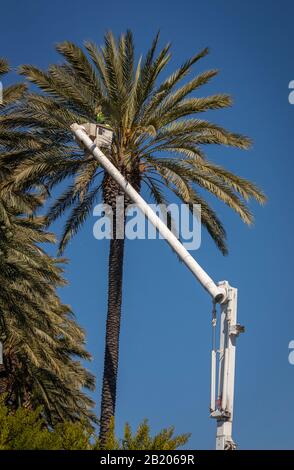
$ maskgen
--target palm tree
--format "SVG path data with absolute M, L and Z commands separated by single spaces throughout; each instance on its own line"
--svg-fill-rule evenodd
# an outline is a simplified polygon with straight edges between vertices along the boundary
M 6 393 L 6 403 L 14 409 L 21 405 L 35 409 L 42 404 L 47 423 L 53 425 L 62 420 L 95 420 L 93 412 L 93 402 L 83 391 L 84 387 L 94 390 L 94 378 L 80 363 L 76 358 L 90 360 L 90 355 L 84 350 L 85 334 L 76 323 L 70 308 L 62 304 L 56 293 L 56 288 L 65 284 L 62 274 L 61 262 L 49 256 L 40 248 L 39 243 L 54 242 L 54 236 L 44 231 L 44 218 L 33 218 L 14 213 L 12 207 L 8 207 L 6 196 L 2 198 L 0 190 L 0 222 L 1 226 L 0 259 L 0 284 L 1 340 L 4 346 L 4 363 L 0 373 L 0 392 Z
M 40 188 L 33 193 L 13 189 L 10 181 L 13 166 L 11 164 L 34 139 L 10 126 L 5 125 L 6 114 L 12 111 L 26 88 L 21 84 L 12 86 L 4 90 L 3 101 L 0 106 L 0 340 L 4 346 L 4 363 L 0 367 L 0 393 L 5 394 L 5 400 L 9 407 L 14 409 L 21 405 L 34 409 L 41 405 L 47 423 L 52 425 L 63 420 L 85 420 L 90 424 L 95 418 L 92 410 L 94 402 L 82 391 L 84 387 L 94 389 L 94 378 L 81 364 L 78 359 L 90 359 L 90 355 L 84 349 L 85 336 L 83 331 L 76 323 L 70 308 L 62 304 L 56 293 L 56 288 L 65 284 L 62 274 L 61 260 L 53 259 L 41 248 L 40 244 L 56 242 L 53 234 L 46 232 L 44 217 L 33 215 L 45 199 Z M 0 63 L 0 74 L 6 73 L 9 69 L 7 62 L 2 59 Z
M 223 254 L 227 253 L 226 234 L 220 219 L 202 195 L 201 190 L 207 190 L 234 210 L 246 224 L 251 224 L 253 219 L 246 203 L 251 197 L 261 203 L 266 200 L 262 192 L 252 183 L 209 161 L 204 151 L 205 146 L 211 144 L 230 146 L 246 150 L 250 144 L 249 139 L 198 117 L 198 113 L 232 106 L 231 98 L 225 94 L 197 97 L 191 94 L 207 83 L 217 74 L 216 70 L 204 71 L 181 84 L 196 63 L 208 53 L 207 48 L 193 56 L 167 78 L 159 82 L 159 76 L 171 59 L 170 44 L 157 52 L 159 36 L 155 37 L 147 54 L 136 63 L 132 35 L 129 31 L 116 40 L 111 32 L 106 35 L 104 45 L 101 49 L 91 42 L 84 43 L 88 55 L 77 45 L 67 42 L 58 45 L 57 50 L 65 60 L 65 64 L 51 65 L 46 72 L 29 65 L 21 66 L 21 73 L 40 89 L 42 93 L 28 93 L 23 106 L 6 118 L 21 127 L 28 126 L 32 134 L 40 139 L 41 149 L 33 149 L 28 157 L 18 161 L 16 172 L 14 176 L 16 184 L 31 185 L 38 183 L 46 184 L 49 190 L 63 179 L 69 183 L 66 191 L 53 203 L 48 214 L 48 223 L 52 222 L 67 210 L 71 211 L 66 221 L 60 244 L 60 253 L 85 220 L 99 197 L 114 209 L 120 189 L 110 176 L 104 172 L 95 159 L 79 149 L 73 140 L 69 127 L 73 123 L 95 122 L 97 115 L 105 117 L 105 121 L 114 130 L 114 139 L 110 150 L 104 152 L 139 192 L 144 183 L 149 189 L 151 198 L 157 203 L 167 203 L 165 187 L 188 205 L 201 204 L 203 224 Z M 116 238 L 115 219 L 113 238 L 110 242 L 108 292 L 108 303 L 101 410 L 100 432 L 101 442 L 105 441 L 111 418 L 115 412 L 121 314 L 124 241 Z

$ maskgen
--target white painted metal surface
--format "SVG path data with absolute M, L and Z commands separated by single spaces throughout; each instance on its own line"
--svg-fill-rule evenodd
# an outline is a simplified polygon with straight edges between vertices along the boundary
M 88 123 L 85 124 L 83 124 L 83 128 L 84 128 L 87 134 L 96 145 L 98 147 L 106 148 L 110 148 L 112 143 L 113 135 L 112 129 L 102 124 Z
M 225 284 L 228 294 L 226 301 L 221 304 L 220 323 L 220 336 L 219 349 L 217 349 L 215 341 L 213 341 L 212 352 L 211 375 L 211 403 L 210 405 L 211 417 L 217 419 L 217 425 L 216 450 L 236 449 L 236 446 L 232 438 L 233 409 L 234 403 L 235 362 L 236 346 L 236 338 L 245 329 L 237 323 L 237 289 L 232 287 L 225 281 L 221 284 Z M 214 338 L 216 331 L 216 312 L 213 313 L 213 332 Z M 215 401 L 216 380 L 217 369 L 217 354 L 218 356 L 218 375 L 217 398 Z
M 210 403 L 210 412 L 211 412 L 215 411 L 216 395 L 216 362 L 217 358 L 216 339 L 217 312 L 215 302 L 213 302 L 212 326 L 212 340 L 211 361 L 211 391 L 210 398 L 211 396 Z

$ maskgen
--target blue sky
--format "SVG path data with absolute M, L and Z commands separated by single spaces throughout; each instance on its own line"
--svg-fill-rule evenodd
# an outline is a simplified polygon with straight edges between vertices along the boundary
M 246 326 L 246 334 L 241 336 L 238 343 L 234 436 L 241 449 L 294 449 L 293 432 L 294 367 L 288 363 L 288 343 L 294 336 L 294 319 L 292 302 L 293 282 L 293 209 L 294 107 L 288 103 L 288 84 L 294 77 L 294 42 L 293 25 L 294 5 L 291 0 L 275 1 L 187 0 L 177 3 L 164 0 L 141 3 L 129 0 L 108 2 L 86 1 L 28 0 L 24 2 L 12 0 L 1 3 L 0 56 L 6 56 L 13 66 L 28 62 L 42 67 L 60 60 L 54 50 L 54 43 L 67 39 L 81 44 L 86 38 L 101 43 L 105 32 L 110 28 L 116 35 L 130 27 L 133 31 L 138 53 L 145 52 L 157 30 L 161 29 L 161 43 L 172 41 L 173 58 L 169 67 L 170 72 L 195 52 L 206 46 L 210 47 L 211 53 L 194 70 L 218 68 L 221 73 L 201 93 L 229 92 L 234 97 L 234 107 L 228 110 L 211 112 L 207 117 L 233 130 L 250 136 L 255 143 L 249 152 L 211 147 L 207 152 L 210 159 L 258 183 L 268 195 L 269 201 L 265 207 L 252 206 L 256 219 L 254 227 L 248 228 L 222 204 L 213 202 L 227 229 L 230 254 L 224 259 L 203 231 L 201 248 L 193 254 L 215 280 L 226 279 L 239 289 L 239 321 Z M 126 253 L 117 412 L 117 427 L 120 434 L 124 422 L 129 421 L 134 427 L 147 416 L 154 431 L 173 424 L 178 432 L 193 432 L 188 448 L 210 449 L 214 446 L 215 424 L 208 416 L 210 364 L 210 299 L 183 265 L 177 259 L 163 241 L 129 241 L 126 248 Z M 99 402 L 103 361 L 105 316 L 106 312 L 107 242 L 94 240 L 92 229 L 95 220 L 92 216 L 65 253 L 71 261 L 65 271 L 70 285 L 61 292 L 62 301 L 71 304 L 78 320 L 86 328 L 88 347 L 94 358 L 90 367 L 97 376 L 97 398 Z

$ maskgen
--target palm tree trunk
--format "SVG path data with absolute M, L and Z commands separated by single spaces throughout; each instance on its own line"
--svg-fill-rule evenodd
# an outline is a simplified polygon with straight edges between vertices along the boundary
M 116 239 L 116 222 L 114 214 L 113 221 L 113 237 L 110 241 L 108 281 L 108 304 L 106 332 L 103 381 L 101 403 L 100 432 L 100 442 L 102 447 L 105 445 L 111 421 L 115 413 L 116 397 L 117 377 L 119 354 L 119 340 L 121 317 L 122 291 L 123 270 L 124 248 L 124 239 Z
M 108 304 L 105 345 L 104 368 L 101 402 L 100 429 L 100 444 L 102 448 L 105 446 L 111 422 L 115 415 L 117 379 L 119 356 L 119 340 L 121 317 L 122 292 L 124 250 L 125 239 L 121 238 L 124 234 L 126 211 L 128 205 L 132 202 L 109 174 L 105 173 L 103 181 L 103 196 L 104 202 L 112 208 L 113 222 L 113 235 L 110 241 L 109 266 L 108 277 Z M 140 191 L 140 172 L 138 166 L 134 166 L 129 173 L 123 166 L 120 170 L 124 176 L 128 179 L 138 192 Z M 123 203 L 118 207 L 118 201 L 117 197 L 123 197 Z

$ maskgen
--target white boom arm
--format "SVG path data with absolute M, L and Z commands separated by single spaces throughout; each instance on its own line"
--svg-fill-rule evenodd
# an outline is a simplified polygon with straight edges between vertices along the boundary
M 139 194 L 130 184 L 119 171 L 95 144 L 86 133 L 84 127 L 74 123 L 71 128 L 77 138 L 98 161 L 101 165 L 113 178 L 123 190 L 138 207 L 169 244 L 198 280 L 203 287 L 207 290 L 214 300 L 218 302 L 225 298 L 226 294 L 225 290 L 217 286 L 214 282 L 196 261 L 189 253 L 182 244 Z
M 119 171 L 97 146 L 95 142 L 99 145 L 97 139 L 93 142 L 85 130 L 96 125 L 79 125 L 75 123 L 70 127 L 77 140 L 98 160 L 100 164 L 112 177 L 123 190 L 138 207 L 168 243 L 205 289 L 212 297 L 214 304 L 221 303 L 220 348 L 218 352 L 213 340 L 212 358 L 211 363 L 212 367 L 211 374 L 211 401 L 210 405 L 211 417 L 217 418 L 217 426 L 216 449 L 220 450 L 236 448 L 232 436 L 232 427 L 235 371 L 235 338 L 243 329 L 236 323 L 237 315 L 237 289 L 233 288 L 225 281 L 221 282 L 217 285 L 189 253 L 179 240 Z M 215 401 L 217 358 L 219 352 L 219 358 L 218 397 Z M 216 325 L 216 314 L 214 313 L 213 324 L 214 338 Z

